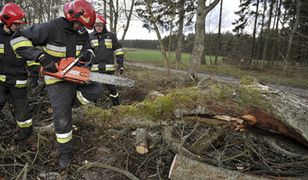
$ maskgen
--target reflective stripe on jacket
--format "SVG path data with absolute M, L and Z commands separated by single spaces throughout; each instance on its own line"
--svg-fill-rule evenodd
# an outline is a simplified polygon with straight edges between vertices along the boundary
M 62 58 L 69 57 L 77 57 L 82 51 L 86 51 L 88 49 L 92 49 L 89 39 L 89 35 L 86 31 L 81 33 L 78 31 L 72 29 L 72 23 L 64 18 L 61 17 L 46 23 L 33 26 L 27 29 L 18 31 L 14 36 L 11 41 L 11 45 L 14 51 L 19 55 L 28 59 L 33 59 L 37 60 L 39 55 L 43 52 L 47 58 L 49 58 L 55 62 L 59 62 Z M 50 84 L 55 83 L 62 80 L 55 78 L 45 77 L 46 84 Z M 41 50 L 33 46 L 40 46 L 44 49 Z
M 114 56 L 119 57 L 124 57 L 124 51 L 121 44 L 119 42 L 115 35 L 111 32 L 105 31 L 101 33 L 98 33 L 95 31 L 90 34 L 90 38 L 92 45 L 93 46 L 95 50 L 94 52 L 96 56 L 95 57 L 93 61 L 94 65 L 97 64 L 98 66 L 99 67 L 95 68 L 90 69 L 96 71 L 99 69 L 103 69 L 106 71 L 114 71 L 115 69 L 115 65 Z
M 12 48 L 10 44 L 10 39 L 12 34 L 7 33 L 4 29 L 4 25 L 0 23 L 0 81 L 5 82 L 9 82 L 10 84 L 15 85 L 19 87 L 25 87 L 24 83 L 27 78 L 27 73 L 26 69 L 27 65 L 27 61 L 23 58 L 17 57 Z

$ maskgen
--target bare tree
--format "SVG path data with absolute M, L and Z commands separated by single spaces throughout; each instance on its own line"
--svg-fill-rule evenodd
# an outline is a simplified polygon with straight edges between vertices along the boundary
M 107 17 L 107 4 L 106 0 L 104 0 L 104 4 L 103 2 L 104 6 L 103 8 L 104 16 Z
M 274 33 L 276 37 L 274 40 L 274 43 L 271 54 L 271 66 L 273 66 L 276 59 L 276 57 L 275 57 L 279 51 L 280 42 L 281 38 L 279 30 L 279 25 L 281 13 L 282 0 L 278 0 L 280 1 L 275 5 L 277 5 L 276 8 L 277 12 L 275 16 L 276 21 L 275 22 L 273 25 Z
M 257 26 L 259 14 L 259 6 L 260 0 L 256 0 L 255 7 L 256 5 L 255 16 L 254 22 L 253 35 L 253 39 L 252 44 L 250 57 L 249 62 L 250 66 L 252 65 L 252 61 L 254 57 L 255 47 L 256 38 Z
M 181 0 L 178 2 L 179 18 L 179 22 L 178 22 L 179 24 L 177 38 L 176 56 L 176 61 L 179 62 L 181 61 L 182 50 L 184 34 L 183 36 L 184 19 L 185 17 L 184 18 L 185 12 L 185 0 Z
M 296 11 L 295 23 L 294 23 L 289 36 L 288 44 L 286 53 L 285 58 L 284 72 L 284 74 L 287 68 L 288 64 L 288 63 L 290 59 L 290 55 L 291 49 L 293 42 L 294 35 L 298 26 L 300 17 L 301 4 L 301 0 L 297 0 Z
M 195 37 L 194 44 L 191 57 L 191 66 L 189 71 L 192 71 L 188 73 L 193 73 L 196 66 L 201 64 L 202 58 L 202 56 L 204 52 L 205 32 L 205 19 L 207 14 L 218 4 L 220 0 L 215 0 L 212 2 L 207 6 L 206 5 L 206 0 L 198 0 L 197 15 L 197 17 L 195 27 Z
M 133 12 L 133 8 L 134 6 L 135 0 L 132 0 L 131 2 L 130 9 L 128 10 L 126 10 L 126 0 L 124 0 L 125 11 L 126 23 L 125 27 L 124 28 L 123 34 L 121 39 L 122 43 L 123 44 L 124 44 L 124 40 L 127 32 L 129 28 L 130 23 Z
M 112 21 L 114 20 L 113 16 L 114 18 L 113 14 L 114 16 L 113 11 L 114 7 L 113 4 L 113 0 L 110 0 L 108 6 L 109 4 L 109 24 L 110 30 L 111 32 L 115 32 L 113 28 L 113 24 L 114 22 Z
M 220 12 L 219 17 L 218 32 L 217 40 L 218 42 L 218 48 L 216 50 L 215 64 L 219 63 L 218 62 L 218 55 L 220 54 L 222 46 L 221 31 L 222 18 L 223 4 L 223 0 L 221 0 L 220 5 Z
M 268 20 L 266 25 L 265 38 L 264 46 L 262 54 L 262 63 L 261 65 L 263 69 L 264 61 L 269 57 L 267 57 L 269 42 L 270 38 L 272 33 L 270 31 L 271 21 L 272 23 L 273 9 L 274 5 L 276 2 L 276 0 L 272 0 L 274 1 L 270 1 L 270 5 L 269 14 Z
M 264 0 L 263 3 L 263 7 L 262 18 L 261 22 L 260 35 L 259 39 L 260 39 L 259 47 L 257 53 L 258 51 L 258 59 L 261 58 L 263 57 L 259 55 L 262 53 L 263 46 L 262 42 L 264 38 L 263 31 L 264 33 L 264 26 L 265 28 L 264 24 L 266 16 L 267 4 L 267 0 Z
M 145 0 L 146 4 L 146 10 L 150 16 L 150 21 L 153 26 L 155 31 L 160 45 L 160 49 L 164 60 L 164 65 L 167 69 L 169 75 L 170 74 L 169 59 L 167 55 L 166 49 L 163 43 L 160 31 L 159 30 L 158 25 L 156 23 L 156 18 L 153 13 L 151 5 L 152 4 L 152 0 Z

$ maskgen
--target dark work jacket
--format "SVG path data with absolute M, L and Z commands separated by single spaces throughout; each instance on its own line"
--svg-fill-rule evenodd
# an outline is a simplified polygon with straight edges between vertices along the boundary
M 20 57 L 16 57 L 16 55 L 12 49 L 10 45 L 10 37 L 13 35 L 3 30 L 5 24 L 0 24 L 0 81 L 2 82 L 6 82 L 15 85 L 17 80 L 26 80 L 27 78 L 27 73 L 26 69 L 27 65 L 27 61 L 23 58 Z
M 90 34 L 90 38 L 92 45 L 94 48 L 95 57 L 93 61 L 93 65 L 98 64 L 98 66 L 101 70 L 101 68 L 105 68 L 106 65 L 114 65 L 115 63 L 114 57 L 120 58 L 124 59 L 124 52 L 121 45 L 115 35 L 111 32 L 105 30 L 101 33 L 99 33 L 95 31 L 91 33 Z
M 62 17 L 60 17 L 49 22 L 37 25 L 24 30 L 19 31 L 15 33 L 11 40 L 11 45 L 18 55 L 26 58 L 33 59 L 38 59 L 41 53 L 44 53 L 46 57 L 51 59 L 55 62 L 59 62 L 62 58 L 69 57 L 77 57 L 82 51 L 86 51 L 88 49 L 93 49 L 89 40 L 89 35 L 87 31 L 80 32 L 72 29 L 73 23 L 69 21 Z M 45 76 L 45 80 L 47 84 L 55 83 L 62 80 Z M 42 49 L 37 48 L 34 46 L 41 46 Z

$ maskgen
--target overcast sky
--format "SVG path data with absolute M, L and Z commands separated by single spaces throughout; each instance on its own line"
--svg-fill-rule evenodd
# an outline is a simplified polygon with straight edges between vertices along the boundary
M 222 27 L 222 31 L 232 31 L 233 27 L 231 23 L 233 22 L 236 17 L 237 16 L 233 13 L 238 10 L 239 2 L 239 0 L 224 0 L 223 5 L 223 12 Z M 131 23 L 128 31 L 126 35 L 125 39 L 157 39 L 156 33 L 153 31 L 149 32 L 146 28 L 142 28 L 142 22 L 140 21 L 136 18 L 134 18 Z M 218 4 L 212 12 L 208 14 L 207 18 L 206 27 L 206 32 L 217 32 L 218 23 L 219 15 L 219 9 L 220 5 Z M 117 33 L 118 38 L 122 38 L 122 32 L 121 30 Z

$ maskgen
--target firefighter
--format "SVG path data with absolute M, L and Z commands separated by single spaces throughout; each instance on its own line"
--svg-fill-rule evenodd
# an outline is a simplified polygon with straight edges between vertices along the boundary
M 94 57 L 94 53 L 89 39 L 89 35 L 85 27 L 89 29 L 93 29 L 96 17 L 95 11 L 92 5 L 88 2 L 84 0 L 77 0 L 68 2 L 63 6 L 65 17 L 60 17 L 49 22 L 37 25 L 24 30 L 18 31 L 11 40 L 11 45 L 16 53 L 21 56 L 30 59 L 34 59 L 41 64 L 44 70 L 54 73 L 58 71 L 56 65 L 62 58 L 69 57 L 80 57 L 79 63 L 85 65 L 90 63 Z M 98 83 L 82 84 L 74 83 L 53 77 L 45 75 L 44 78 L 48 95 L 53 111 L 53 115 L 57 145 L 58 143 L 59 161 L 58 165 L 60 169 L 64 169 L 69 166 L 71 159 L 73 134 L 72 129 L 72 108 L 76 97 L 83 105 L 97 99 L 103 94 L 103 90 L 102 85 Z M 42 50 L 34 46 L 42 46 Z
M 26 86 L 27 82 L 27 61 L 23 58 L 16 56 L 10 45 L 10 39 L 13 33 L 20 29 L 22 25 L 27 23 L 25 17 L 25 12 L 17 4 L 13 3 L 7 3 L 2 9 L 0 13 L 0 18 L 2 23 L 0 25 L 0 92 L 0 109 L 1 111 L 4 107 L 8 97 L 12 99 L 12 104 L 13 102 L 15 120 L 16 120 L 18 128 L 18 133 L 13 137 L 17 140 L 25 140 L 31 136 L 32 130 L 32 116 L 27 97 L 27 90 Z
M 124 68 L 124 52 L 121 45 L 116 37 L 113 33 L 108 31 L 106 27 L 106 22 L 105 18 L 101 15 L 97 15 L 94 30 L 90 35 L 91 42 L 95 49 L 94 53 L 96 55 L 94 59 L 93 64 L 91 71 L 96 72 L 104 73 L 113 75 L 116 69 L 115 64 L 114 57 L 116 57 L 118 66 L 117 67 L 118 72 L 122 75 Z M 119 99 L 119 95 L 116 86 L 112 85 L 106 85 L 109 92 L 109 96 L 111 99 L 114 106 L 120 105 Z

